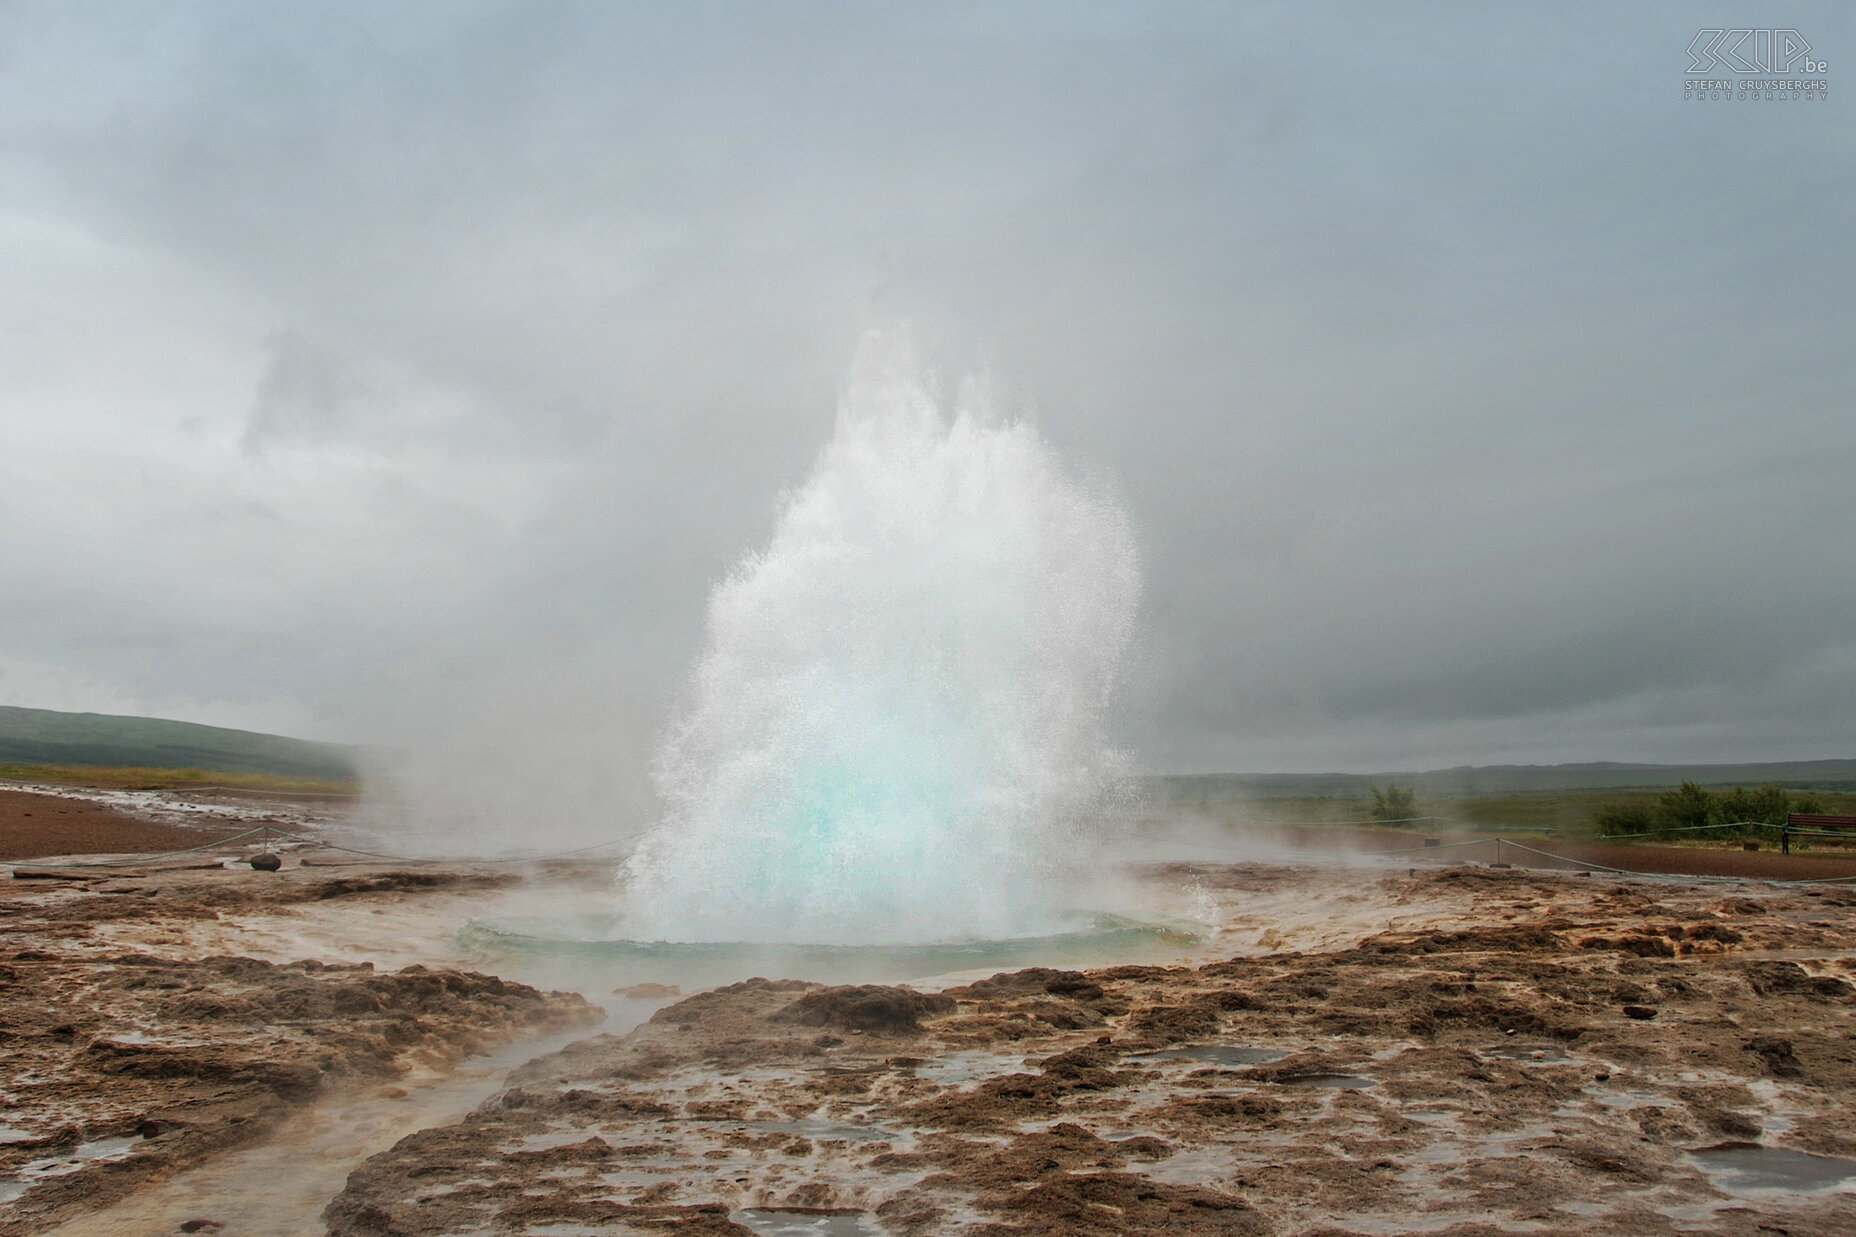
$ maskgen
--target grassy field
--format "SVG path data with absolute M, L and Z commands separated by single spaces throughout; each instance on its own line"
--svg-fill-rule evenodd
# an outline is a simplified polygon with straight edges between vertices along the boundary
M 0 763 L 17 765 L 105 767 L 144 770 L 213 770 L 216 777 L 228 774 L 264 775 L 308 781 L 350 781 L 356 776 L 354 749 L 338 745 L 170 720 L 0 706 Z
M 1224 774 L 1154 775 L 1139 779 L 1148 797 L 1173 802 L 1254 802 L 1273 799 L 1369 800 L 1371 786 L 1392 782 L 1415 788 L 1420 799 L 1437 802 L 1543 792 L 1579 792 L 1605 790 L 1656 790 L 1692 781 L 1711 789 L 1773 785 L 1818 791 L 1856 792 L 1856 759 L 1831 759 L 1798 761 L 1701 765 L 1658 765 L 1605 762 L 1553 765 L 1465 766 L 1443 769 L 1362 774 Z
M 28 764 L 0 764 L 0 780 L 101 788 L 146 790 L 195 789 L 208 786 L 274 793 L 355 794 L 360 790 L 354 779 L 295 777 L 271 774 L 184 768 L 124 767 L 86 765 Z

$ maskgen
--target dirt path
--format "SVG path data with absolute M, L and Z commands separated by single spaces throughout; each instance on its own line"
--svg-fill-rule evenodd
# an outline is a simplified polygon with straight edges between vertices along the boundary
M 1786 855 L 1773 850 L 1750 852 L 1737 849 L 1615 844 L 1564 844 L 1547 841 L 1538 848 L 1575 859 L 1640 872 L 1680 875 L 1704 875 L 1778 881 L 1856 878 L 1856 855 L 1845 853 L 1807 853 Z
M 147 854 L 193 847 L 232 835 L 243 826 L 228 828 L 216 820 L 208 829 L 152 823 L 81 798 L 0 788 L 0 863 L 60 856 L 103 854 Z

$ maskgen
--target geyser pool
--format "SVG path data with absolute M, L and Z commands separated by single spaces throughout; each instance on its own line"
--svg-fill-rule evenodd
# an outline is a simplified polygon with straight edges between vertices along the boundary
M 1001 416 L 980 383 L 966 381 L 945 410 L 901 334 L 872 331 L 861 344 L 830 440 L 804 484 L 783 501 L 768 547 L 745 558 L 711 593 L 705 650 L 694 672 L 688 703 L 657 756 L 656 785 L 669 809 L 625 867 L 619 934 L 641 940 L 853 944 L 1013 939 L 1063 931 L 1057 873 L 1065 848 L 1122 770 L 1103 728 L 1133 633 L 1139 586 L 1135 544 L 1126 516 L 1107 493 L 1078 481 L 1028 422 Z
M 626 939 L 621 919 L 613 915 L 587 914 L 576 916 L 482 918 L 473 920 L 459 932 L 458 942 L 472 953 L 537 985 L 574 987 L 604 1001 L 605 993 L 638 983 L 664 983 L 688 991 L 764 976 L 832 983 L 890 983 L 918 981 L 967 972 L 988 973 L 1037 965 L 1070 968 L 1175 961 L 1203 940 L 1205 925 L 1179 921 L 1152 922 L 1107 915 L 1080 916 L 1064 930 L 1030 937 L 858 945 L 740 941 L 684 942 Z

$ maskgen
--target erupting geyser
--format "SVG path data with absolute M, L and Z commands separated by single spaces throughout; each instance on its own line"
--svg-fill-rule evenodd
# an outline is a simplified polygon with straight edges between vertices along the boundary
M 748 556 L 711 594 L 704 651 L 687 708 L 658 753 L 656 777 L 669 812 L 628 864 L 625 921 L 630 935 L 651 940 L 870 943 L 1000 938 L 1055 930 L 1054 861 L 1122 770 L 1102 727 L 1132 636 L 1139 587 L 1136 550 L 1127 519 L 1112 498 L 1073 479 L 1031 425 L 997 415 L 977 383 L 964 384 L 949 417 L 917 369 L 905 338 L 872 332 L 861 345 L 831 440 L 804 485 L 784 502 L 768 549 Z

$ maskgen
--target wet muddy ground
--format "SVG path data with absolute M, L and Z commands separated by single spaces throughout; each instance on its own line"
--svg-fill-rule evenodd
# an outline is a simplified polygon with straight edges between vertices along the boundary
M 507 880 L 477 873 L 267 874 L 220 870 L 123 871 L 83 883 L 14 881 L 0 887 L 0 1235 L 36 1233 L 224 1152 L 259 1140 L 304 1106 L 388 1085 L 411 1074 L 443 1070 L 500 1044 L 598 1021 L 598 1012 L 577 995 L 542 992 L 489 975 L 416 966 L 378 973 L 370 963 L 280 962 L 161 949 L 177 928 L 230 913 L 283 912 L 293 905 L 406 897 L 406 891 Z M 140 936 L 151 948 L 125 946 Z
M 674 976 L 598 1002 L 643 1001 L 658 1012 L 632 1032 L 574 1038 L 598 1016 L 585 998 L 514 983 L 497 961 L 460 954 L 452 927 L 467 908 L 518 897 L 569 898 L 608 888 L 603 868 L 295 867 L 275 875 L 191 864 L 91 872 L 88 879 L 0 881 L 0 1232 L 390 1235 L 635 1233 L 964 1234 L 1822 1233 L 1856 1232 L 1856 889 L 1651 880 L 1468 866 L 1385 870 L 1302 864 L 1156 864 L 1134 873 L 1149 906 L 1213 926 L 1176 964 L 947 975 L 903 987 L 762 978 L 683 996 Z M 439 1105 L 376 1121 L 373 1109 L 476 1055 L 508 1044 L 503 1067 Z M 298 1155 L 317 1157 L 319 1182 L 266 1218 L 264 1174 L 287 1172 Z M 214 1209 L 215 1181 L 242 1192 Z

